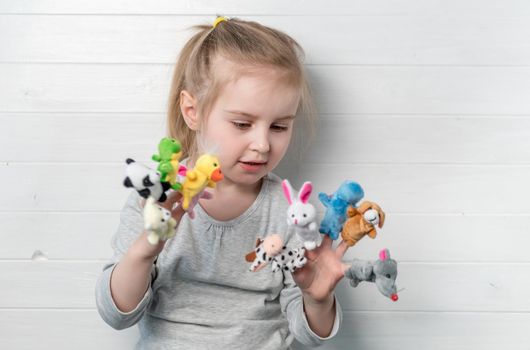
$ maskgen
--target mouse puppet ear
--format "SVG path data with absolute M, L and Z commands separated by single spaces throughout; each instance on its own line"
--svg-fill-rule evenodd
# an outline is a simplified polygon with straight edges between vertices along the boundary
M 389 250 L 385 248 L 379 252 L 379 259 L 383 261 L 386 260 L 390 259 L 390 254 Z

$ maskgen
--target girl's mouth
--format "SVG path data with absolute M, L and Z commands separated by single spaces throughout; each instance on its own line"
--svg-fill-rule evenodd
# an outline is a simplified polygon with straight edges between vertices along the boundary
M 261 170 L 267 163 L 262 163 L 246 162 L 242 162 L 240 161 L 239 163 L 242 168 L 247 171 L 252 172 L 256 172 Z

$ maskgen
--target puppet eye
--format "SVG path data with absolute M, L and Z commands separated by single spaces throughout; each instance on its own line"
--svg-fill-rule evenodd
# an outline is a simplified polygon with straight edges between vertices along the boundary
M 386 274 L 386 275 L 387 278 L 391 278 L 391 275 L 390 274 Z
M 295 216 L 293 213 L 292 215 L 293 219 Z
M 306 215 L 304 212 L 303 217 L 307 217 L 307 213 Z

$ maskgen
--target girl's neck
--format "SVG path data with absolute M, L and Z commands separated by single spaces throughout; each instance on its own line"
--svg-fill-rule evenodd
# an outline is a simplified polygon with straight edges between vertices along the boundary
M 211 199 L 200 199 L 199 204 L 207 214 L 216 220 L 223 221 L 228 221 L 236 218 L 243 214 L 255 201 L 261 189 L 263 182 L 263 178 L 252 185 L 243 185 L 235 183 L 226 178 L 217 183 L 215 188 L 209 188 L 206 190 L 213 194 Z M 186 162 L 186 166 L 191 169 L 194 165 L 197 157 L 190 156 Z
M 231 183 L 224 180 L 217 183 L 215 188 L 207 190 L 213 194 L 211 199 L 204 200 L 204 199 L 199 200 L 199 203 L 205 212 L 213 218 L 220 221 L 228 221 L 236 218 L 243 214 L 255 201 L 260 192 L 263 181 L 263 178 L 253 186 L 243 186 Z

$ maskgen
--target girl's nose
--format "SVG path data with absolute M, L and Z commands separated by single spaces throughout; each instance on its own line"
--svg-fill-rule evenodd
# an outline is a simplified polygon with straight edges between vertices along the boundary
M 259 153 L 265 153 L 269 152 L 270 148 L 270 145 L 268 137 L 268 130 L 265 132 L 260 130 L 256 130 L 256 132 L 251 136 L 252 138 L 251 144 L 250 146 L 251 150 L 256 151 Z

